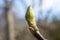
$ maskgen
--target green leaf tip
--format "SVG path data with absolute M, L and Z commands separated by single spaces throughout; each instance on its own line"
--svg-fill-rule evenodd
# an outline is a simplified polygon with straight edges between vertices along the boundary
M 25 16 L 26 20 L 30 20 L 34 19 L 34 15 L 31 4 L 27 9 L 26 15 Z
M 32 6 L 30 5 L 27 9 L 27 11 L 25 17 L 26 20 L 30 28 L 31 27 L 34 29 L 38 29 L 36 25 L 34 14 L 33 9 L 32 11 Z

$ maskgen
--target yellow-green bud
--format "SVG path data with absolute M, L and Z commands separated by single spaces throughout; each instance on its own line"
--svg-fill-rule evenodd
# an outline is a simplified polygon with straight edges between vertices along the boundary
M 29 29 L 33 35 L 37 38 L 39 39 L 37 40 L 43 40 L 44 39 L 42 35 L 40 33 L 35 21 L 34 12 L 33 14 L 32 6 L 29 6 L 27 9 L 27 11 L 25 17 L 25 18 L 28 23 L 29 27 Z
M 37 30 L 38 29 L 36 25 L 34 14 L 33 9 L 32 11 L 32 6 L 30 5 L 27 9 L 27 11 L 25 17 L 28 23 L 29 27 L 33 27 L 32 28 Z

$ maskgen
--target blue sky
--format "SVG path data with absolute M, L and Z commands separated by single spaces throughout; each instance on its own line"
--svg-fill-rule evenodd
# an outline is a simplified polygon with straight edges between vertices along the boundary
M 27 8 L 29 5 L 32 5 L 33 8 L 33 11 L 34 11 L 35 17 L 37 21 L 38 18 L 39 17 L 40 19 L 45 19 L 47 17 L 49 18 L 47 19 L 48 21 L 52 21 L 53 18 L 52 18 L 55 15 L 59 21 L 60 20 L 59 16 L 60 17 L 60 0 L 42 0 L 42 2 L 40 0 L 14 0 L 12 5 L 13 5 L 11 9 L 16 14 L 17 18 L 21 18 L 24 19 Z M 0 8 L 0 14 L 4 11 L 4 9 L 2 9 L 6 5 L 5 3 L 4 0 L 0 0 L 0 7 L 2 7 L 2 8 Z M 39 13 L 42 12 L 42 14 Z M 41 4 L 41 5 L 40 5 Z M 40 15 L 39 14 L 40 14 Z M 39 16 L 38 16 L 39 15 Z M 39 16 L 40 16 L 40 17 Z
M 48 21 L 52 21 L 53 20 L 53 16 L 56 16 L 57 19 L 60 20 L 59 15 L 60 17 L 60 0 L 43 0 L 42 7 L 43 12 L 42 15 L 46 17 L 47 15 L 48 17 L 47 21 L 48 19 Z M 50 9 L 50 15 L 48 12 Z M 52 11 L 51 12 L 51 10 L 52 10 Z M 48 15 L 49 15 L 50 16 L 48 16 Z
M 19 18 L 24 18 L 25 16 L 26 11 L 28 6 L 31 5 L 32 5 L 33 9 L 33 10 L 35 14 L 36 20 L 38 18 L 37 14 L 38 16 L 38 8 L 36 7 L 39 7 L 39 2 L 40 4 L 39 0 L 17 0 L 13 2 L 13 6 L 12 9 Z

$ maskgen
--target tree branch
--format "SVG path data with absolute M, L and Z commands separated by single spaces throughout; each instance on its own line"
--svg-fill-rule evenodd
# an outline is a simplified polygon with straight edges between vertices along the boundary
M 26 20 L 29 26 L 29 29 L 34 36 L 39 40 L 45 40 L 45 38 L 40 34 L 42 33 L 40 33 L 35 21 L 34 14 L 32 8 L 32 6 L 30 5 L 27 10 L 25 17 Z

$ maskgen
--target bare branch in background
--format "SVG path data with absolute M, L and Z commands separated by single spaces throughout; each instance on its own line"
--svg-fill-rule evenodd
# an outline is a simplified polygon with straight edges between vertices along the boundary
M 15 40 L 14 29 L 14 25 L 13 18 L 13 14 L 11 10 L 10 11 L 12 4 L 13 3 L 8 2 L 11 0 L 6 0 L 6 13 L 8 26 L 9 38 L 9 40 Z

